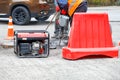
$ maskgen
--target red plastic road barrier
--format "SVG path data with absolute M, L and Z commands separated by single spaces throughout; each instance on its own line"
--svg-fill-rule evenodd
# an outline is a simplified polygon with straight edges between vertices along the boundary
M 68 46 L 63 48 L 62 50 L 62 54 L 63 58 L 68 59 L 73 59 L 71 60 L 82 58 L 80 57 L 84 57 L 90 55 L 103 55 L 111 57 L 118 57 L 118 48 L 113 46 L 112 40 L 110 27 L 108 18 L 108 14 L 104 13 L 75 13 L 73 17 L 73 19 L 70 35 L 68 43 Z

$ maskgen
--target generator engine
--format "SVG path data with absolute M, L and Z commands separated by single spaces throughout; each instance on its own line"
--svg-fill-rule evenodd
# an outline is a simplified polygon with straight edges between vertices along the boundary
M 49 54 L 49 35 L 47 31 L 42 31 L 44 30 L 40 31 L 35 31 L 37 30 L 33 31 L 26 30 L 24 31 L 19 31 L 21 30 L 17 31 L 19 30 L 15 31 L 14 42 L 14 50 L 15 54 L 16 54 L 20 57 L 47 57 Z
M 32 54 L 35 55 L 42 54 L 44 51 L 43 47 L 44 49 L 43 44 L 44 43 L 37 41 L 36 42 L 32 42 Z

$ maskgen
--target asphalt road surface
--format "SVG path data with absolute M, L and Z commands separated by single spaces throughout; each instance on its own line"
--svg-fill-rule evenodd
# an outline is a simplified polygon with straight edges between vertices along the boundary
M 50 50 L 50 54 L 48 58 L 18 58 L 14 53 L 12 48 L 5 49 L 0 46 L 0 80 L 120 80 L 120 56 L 117 58 L 113 58 L 97 57 L 99 56 L 93 57 L 88 57 L 77 60 L 72 61 L 70 60 L 63 59 L 61 53 L 61 48 L 57 49 L 54 49 Z M 120 14 L 119 16 L 120 11 L 120 7 L 119 7 L 113 6 L 115 7 L 90 7 L 88 10 L 88 12 L 101 13 L 102 12 L 108 13 L 109 17 L 110 24 L 112 29 L 112 37 L 114 45 L 119 48 L 118 44 L 120 40 Z M 20 26 L 16 25 L 14 25 L 14 30 L 37 30 L 41 29 L 42 30 L 46 28 L 50 21 L 53 15 L 45 22 L 38 22 L 34 19 L 33 18 L 29 25 Z M 7 34 L 7 30 L 8 24 L 7 26 L 8 20 L 9 19 L 6 19 L 0 18 L 0 44 L 2 44 Z M 50 35 L 53 35 L 54 27 L 54 20 L 53 22 L 48 29 L 48 30 L 50 33 Z

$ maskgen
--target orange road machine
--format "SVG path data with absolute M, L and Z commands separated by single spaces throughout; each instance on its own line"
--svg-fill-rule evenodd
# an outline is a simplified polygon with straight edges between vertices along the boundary
M 39 57 L 44 58 L 49 56 L 49 33 L 47 31 L 43 30 L 18 30 L 14 31 L 14 53 L 19 57 Z

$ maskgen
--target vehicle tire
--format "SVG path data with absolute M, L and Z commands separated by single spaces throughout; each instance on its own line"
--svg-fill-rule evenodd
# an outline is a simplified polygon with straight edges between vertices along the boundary
M 36 20 L 40 21 L 44 21 L 48 19 L 50 17 L 48 16 L 45 16 L 41 17 L 35 17 Z
M 14 8 L 12 12 L 12 16 L 13 20 L 14 23 L 20 25 L 28 24 L 29 23 L 31 18 L 30 13 L 28 9 L 22 6 L 17 6 L 19 7 Z

